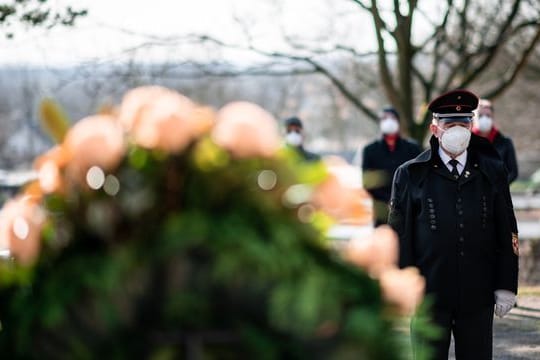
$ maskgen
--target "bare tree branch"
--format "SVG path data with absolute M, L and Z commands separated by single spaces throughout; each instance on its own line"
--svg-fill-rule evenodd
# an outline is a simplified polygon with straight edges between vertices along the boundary
M 381 18 L 378 9 L 376 0 L 372 0 L 371 11 L 375 28 L 375 30 L 378 48 L 378 60 L 381 77 L 382 82 L 388 98 L 392 103 L 397 104 L 400 102 L 397 90 L 393 82 L 392 76 L 388 65 L 386 49 L 384 39 L 382 33 L 385 27 L 384 23 Z
M 249 24 L 241 20 L 240 27 L 244 33 L 244 42 L 229 43 L 208 35 L 194 34 L 155 39 L 144 36 L 146 46 L 168 46 L 176 44 L 190 44 L 244 51 L 261 56 L 263 62 L 249 68 L 235 67 L 233 63 L 217 65 L 211 64 L 215 68 L 199 68 L 199 73 L 209 76 L 240 76 L 244 75 L 277 76 L 319 74 L 325 77 L 341 95 L 372 120 L 377 118 L 372 108 L 357 90 L 353 90 L 355 84 L 368 85 L 372 88 L 382 88 L 387 100 L 399 110 L 404 120 L 403 128 L 421 141 L 428 118 L 424 112 L 416 119 L 416 107 L 429 101 L 435 92 L 443 92 L 452 87 L 468 87 L 483 80 L 486 73 L 498 71 L 502 54 L 511 47 L 515 47 L 515 57 L 507 60 L 507 70 L 497 83 L 486 95 L 497 96 L 512 84 L 524 67 L 538 41 L 538 30 L 540 26 L 532 8 L 540 10 L 535 1 L 526 6 L 527 0 L 493 0 L 489 8 L 478 2 L 467 0 L 460 1 L 446 0 L 442 5 L 444 10 L 435 17 L 431 14 L 423 13 L 418 0 L 396 0 L 384 3 L 393 6 L 392 10 L 384 8 L 380 0 L 347 0 L 355 5 L 358 10 L 370 14 L 373 25 L 377 51 L 362 51 L 354 45 L 348 45 L 332 38 L 329 30 L 323 39 L 309 39 L 283 34 L 289 50 L 264 50 L 249 33 Z M 414 44 L 413 31 L 415 14 L 421 14 L 433 26 L 419 44 Z M 189 71 L 174 76 L 191 76 Z M 376 58 L 377 67 L 368 61 Z M 527 42 L 515 41 L 521 37 Z M 479 9 L 483 9 L 482 16 L 478 15 Z M 530 29 L 536 29 L 532 35 Z
M 525 29 L 531 27 L 538 28 L 536 27 L 540 26 L 540 21 L 537 19 L 533 19 L 535 20 L 525 21 L 521 23 L 520 23 L 513 27 L 513 29 L 509 32 L 508 36 L 509 38 L 519 33 Z
M 449 18 L 452 10 L 453 0 L 447 0 L 447 9 L 445 13 L 442 21 L 436 29 L 434 33 L 435 41 L 433 52 L 432 70 L 431 77 L 430 85 L 425 86 L 424 102 L 427 103 L 432 96 L 432 91 L 434 86 L 438 81 L 439 72 L 436 70 L 439 68 L 443 55 L 441 51 L 441 47 L 446 37 L 445 33 Z
M 367 106 L 351 91 L 347 88 L 345 84 L 336 77 L 325 67 L 310 57 L 293 55 L 274 51 L 265 51 L 254 47 L 251 45 L 247 48 L 254 52 L 268 57 L 281 58 L 305 62 L 306 63 L 312 65 L 316 72 L 320 73 L 327 77 L 336 88 L 338 88 L 343 95 L 356 106 L 369 116 L 373 120 L 377 119 L 377 114 Z M 245 49 L 245 48 L 237 45 L 227 44 L 222 41 L 207 35 L 200 35 L 199 37 L 202 42 L 212 42 L 225 47 Z
M 354 3 L 358 5 L 363 9 L 369 11 L 371 11 L 371 8 L 363 3 L 362 1 L 358 0 L 349 0 L 352 1 Z
M 337 46 L 336 44 L 336 50 L 342 50 L 351 54 L 356 58 L 360 59 L 365 58 L 370 58 L 375 56 L 378 54 L 377 51 L 373 51 L 363 52 L 364 53 L 359 52 L 355 49 L 354 48 L 343 45 L 338 44 Z M 394 52 L 387 52 L 387 54 L 392 55 L 396 55 L 396 53 Z
M 512 6 L 512 10 L 506 20 L 502 25 L 497 36 L 495 41 L 493 42 L 491 46 L 488 46 L 489 51 L 481 63 L 473 68 L 472 66 L 466 75 L 465 73 L 463 80 L 459 83 L 458 87 L 463 88 L 469 86 L 471 82 L 475 80 L 482 72 L 486 70 L 489 65 L 494 59 L 502 45 L 505 41 L 507 32 L 516 16 L 518 12 L 521 0 L 515 0 Z
M 331 81 L 334 86 L 336 86 L 345 97 L 366 114 L 373 120 L 377 120 L 378 118 L 376 113 L 367 106 L 346 87 L 343 82 L 342 82 L 334 76 L 325 68 L 321 66 L 314 61 L 310 59 L 306 60 L 311 63 L 317 71 L 323 74 Z
M 512 70 L 508 72 L 509 75 L 503 78 L 497 86 L 490 90 L 485 93 L 484 97 L 491 99 L 501 95 L 504 91 L 508 89 L 509 85 L 513 83 L 519 73 L 525 66 L 531 54 L 537 45 L 540 38 L 540 24 L 537 28 L 536 34 L 530 42 L 528 47 L 525 49 L 520 57 L 520 61 L 516 64 Z

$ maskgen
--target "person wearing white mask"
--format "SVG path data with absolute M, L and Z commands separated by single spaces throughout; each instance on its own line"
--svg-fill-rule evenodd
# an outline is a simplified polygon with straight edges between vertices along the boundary
M 499 154 L 506 166 L 508 174 L 509 185 L 518 177 L 518 168 L 515 149 L 512 140 L 508 137 L 502 134 L 494 122 L 495 119 L 494 108 L 491 101 L 484 99 L 480 99 L 473 126 L 472 132 L 488 139 L 493 145 Z
M 451 334 L 454 338 L 456 359 L 492 359 L 493 327 L 493 315 L 504 317 L 515 304 L 518 282 L 518 264 L 519 244 L 517 236 L 512 230 L 514 216 L 505 167 L 493 146 L 484 138 L 471 133 L 473 113 L 478 104 L 478 97 L 468 90 L 454 90 L 437 97 L 429 105 L 433 118 L 430 128 L 432 135 L 429 149 L 397 169 L 393 182 L 390 206 L 389 224 L 397 232 L 400 246 L 399 267 L 417 267 L 426 280 L 426 295 L 432 299 L 431 319 L 442 331 L 441 336 L 434 340 L 421 339 L 413 316 L 411 327 L 414 355 L 420 342 L 431 345 L 435 359 L 448 359 Z
M 400 133 L 399 113 L 392 107 L 385 107 L 381 112 L 379 119 L 379 127 L 382 137 L 369 144 L 363 149 L 362 158 L 362 175 L 363 187 L 368 191 L 372 198 L 373 206 L 373 216 L 374 226 L 386 224 L 388 216 L 388 204 L 390 199 L 392 178 L 395 171 L 401 164 L 417 156 L 421 151 L 420 146 L 412 140 L 403 138 Z
M 307 161 L 316 161 L 320 160 L 320 156 L 318 154 L 308 151 L 304 147 L 304 139 L 303 124 L 301 120 L 297 117 L 290 117 L 284 121 L 285 127 L 285 141 L 286 145 L 294 149 L 301 159 Z

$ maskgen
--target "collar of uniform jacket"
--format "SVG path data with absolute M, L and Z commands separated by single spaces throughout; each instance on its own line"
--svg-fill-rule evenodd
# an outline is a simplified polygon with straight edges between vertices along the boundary
M 468 154 L 468 150 L 466 149 L 463 153 L 456 157 L 455 156 L 455 160 L 458 162 L 457 167 L 459 174 L 461 175 L 464 170 L 466 165 L 467 165 Z M 438 152 L 438 154 L 443 163 L 450 172 L 452 171 L 452 164 L 451 166 L 449 162 L 453 159 L 439 147 Z
M 502 160 L 491 143 L 486 139 L 471 133 L 471 138 L 468 150 L 474 156 L 479 165 L 479 170 L 483 172 L 492 183 L 498 182 L 498 174 L 496 169 L 489 165 L 494 161 L 502 164 Z M 430 148 L 426 150 L 417 157 L 409 162 L 411 170 L 417 165 L 427 163 L 432 164 L 441 162 L 438 156 L 439 141 L 433 134 L 430 139 Z

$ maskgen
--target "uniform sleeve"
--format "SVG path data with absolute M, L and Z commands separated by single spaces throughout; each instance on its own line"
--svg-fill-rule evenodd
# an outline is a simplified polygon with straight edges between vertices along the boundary
M 509 185 L 511 183 L 517 178 L 518 174 L 518 168 L 516 154 L 514 146 L 512 141 L 509 137 L 508 139 L 507 146 L 508 146 L 508 150 L 506 154 L 506 159 L 504 159 L 505 163 L 507 167 L 508 175 L 508 181 Z
M 499 187 L 504 199 L 505 203 L 505 207 L 507 210 L 507 216 L 509 220 L 512 233 L 517 235 L 518 233 L 517 221 L 513 207 L 513 204 L 510 191 L 509 190 L 509 182 L 504 184 L 504 180 L 500 182 L 503 183 Z M 503 178 L 510 178 L 505 165 L 503 170 L 504 174 Z
M 514 231 L 515 223 L 515 215 L 512 206 L 509 188 L 505 178 L 501 176 L 496 194 L 495 205 L 496 241 L 496 289 L 505 289 L 517 293 L 518 275 L 518 265 L 519 243 L 516 231 Z
M 371 156 L 369 155 L 369 151 L 366 146 L 363 150 L 362 155 L 362 184 L 364 189 L 373 197 L 374 195 L 369 181 L 370 177 L 371 170 L 370 170 L 372 166 L 371 161 Z
M 372 165 L 371 162 L 371 157 L 370 157 L 368 148 L 367 146 L 363 148 L 362 155 L 362 170 L 370 169 Z
M 382 202 L 384 207 L 388 205 L 390 194 L 391 175 L 381 167 L 385 160 L 384 160 L 376 148 L 371 147 L 367 147 L 363 150 L 362 173 L 362 183 L 364 188 L 374 200 Z
M 384 199 L 384 193 L 380 190 L 379 172 L 376 168 L 374 161 L 375 156 L 373 156 L 373 152 L 366 147 L 363 151 L 362 168 L 362 180 L 363 188 L 370 194 L 373 199 L 377 200 Z
M 412 239 L 413 235 L 412 231 L 413 225 L 411 221 L 412 217 L 412 213 L 409 178 L 406 171 L 403 167 L 399 167 L 396 171 L 393 180 L 388 223 L 398 235 L 399 241 L 399 266 L 402 268 L 415 265 Z

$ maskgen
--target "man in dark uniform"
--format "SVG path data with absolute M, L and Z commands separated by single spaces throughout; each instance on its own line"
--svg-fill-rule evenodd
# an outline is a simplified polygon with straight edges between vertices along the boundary
M 385 107 L 381 113 L 379 125 L 382 134 L 381 138 L 367 145 L 363 150 L 362 167 L 362 179 L 364 188 L 369 192 L 372 198 L 373 204 L 374 225 L 378 226 L 387 222 L 388 214 L 388 204 L 390 200 L 392 178 L 396 169 L 406 161 L 416 157 L 421 151 L 420 146 L 411 140 L 406 139 L 400 136 L 399 114 L 393 107 Z
M 300 158 L 306 161 L 316 161 L 320 160 L 320 156 L 317 154 L 306 150 L 303 145 L 304 141 L 303 125 L 301 120 L 296 117 L 291 117 L 286 119 L 284 123 L 286 132 L 285 139 L 286 144 L 290 147 L 294 149 L 296 153 L 300 156 Z
M 495 110 L 493 109 L 493 105 L 490 100 L 480 99 L 477 112 L 472 131 L 474 134 L 482 136 L 489 140 L 493 145 L 506 166 L 506 170 L 508 171 L 508 183 L 511 184 L 518 176 L 518 169 L 516 157 L 516 151 L 512 142 L 512 139 L 503 135 L 499 130 L 495 124 Z
M 400 243 L 400 267 L 417 266 L 426 280 L 426 293 L 433 298 L 433 321 L 443 329 L 443 336 L 432 344 L 436 354 L 435 359 L 447 359 L 451 332 L 454 336 L 456 359 L 492 359 L 492 329 L 494 312 L 502 318 L 514 305 L 517 291 L 518 259 L 518 237 L 511 231 L 513 212 L 505 167 L 491 144 L 484 138 L 471 134 L 471 124 L 474 110 L 479 102 L 475 94 L 465 90 L 455 90 L 442 95 L 431 102 L 429 108 L 433 113 L 430 144 L 431 148 L 399 167 L 394 176 L 389 218 L 389 223 L 398 234 Z M 413 319 L 411 330 L 414 339 L 415 328 Z

